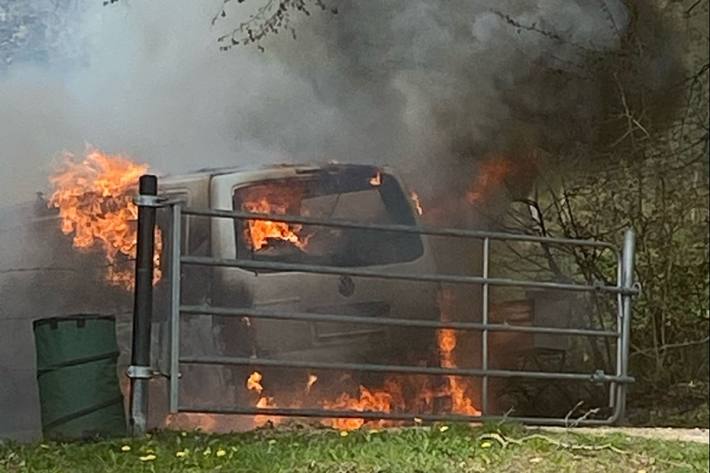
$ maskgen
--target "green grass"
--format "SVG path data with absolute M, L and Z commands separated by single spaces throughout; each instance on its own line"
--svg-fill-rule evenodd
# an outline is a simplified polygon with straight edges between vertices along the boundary
M 505 472 L 664 472 L 708 471 L 708 451 L 706 445 L 629 438 L 622 435 L 586 437 L 575 434 L 554 435 L 537 433 L 509 427 L 503 429 L 491 427 L 474 428 L 459 426 L 438 425 L 387 431 L 360 431 L 345 433 L 327 429 L 303 428 L 266 429 L 242 434 L 212 435 L 195 432 L 161 432 L 138 439 L 123 439 L 86 442 L 0 445 L 0 472 L 237 472 L 349 472 L 433 473 L 498 471 Z

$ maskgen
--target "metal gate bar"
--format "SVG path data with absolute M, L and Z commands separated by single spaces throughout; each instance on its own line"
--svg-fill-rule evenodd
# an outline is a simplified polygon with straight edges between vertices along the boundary
M 519 417 L 487 415 L 483 416 L 472 416 L 452 414 L 441 415 L 431 414 L 415 414 L 369 411 L 313 409 L 303 408 L 268 408 L 234 407 L 215 408 L 211 406 L 185 406 L 180 408 L 179 412 L 209 414 L 229 414 L 274 417 L 329 418 L 354 418 L 370 420 L 385 420 L 400 421 L 412 423 L 423 422 L 459 422 L 468 423 L 499 422 L 511 421 L 533 425 L 562 426 L 600 426 L 615 422 L 620 418 L 614 415 L 607 419 L 584 419 L 544 417 Z
M 464 331 L 481 331 L 514 332 L 579 336 L 593 336 L 613 338 L 617 338 L 619 334 L 615 331 L 603 331 L 599 330 L 532 326 L 449 321 L 437 321 L 380 317 L 376 318 L 331 314 L 295 312 L 286 312 L 268 309 L 232 308 L 209 306 L 181 305 L 180 313 L 194 315 L 216 315 L 228 317 L 247 317 L 282 320 L 294 320 L 314 322 L 338 322 L 370 325 L 393 326 L 419 328 L 452 329 Z
M 400 225 L 369 224 L 339 220 L 326 220 L 308 217 L 259 214 L 225 210 L 184 208 L 180 201 L 165 201 L 161 204 L 170 208 L 170 262 L 169 273 L 171 299 L 170 316 L 170 411 L 279 416 L 380 419 L 394 420 L 453 421 L 476 422 L 505 419 L 539 425 L 600 425 L 614 423 L 624 416 L 626 385 L 634 380 L 628 372 L 629 333 L 632 297 L 640 292 L 633 282 L 634 235 L 630 230 L 625 233 L 623 251 L 619 252 L 614 245 L 604 242 L 482 231 Z M 340 411 L 313 409 L 232 407 L 185 406 L 179 403 L 180 363 L 198 365 L 230 365 L 421 374 L 425 375 L 481 377 L 483 383 L 481 416 L 443 415 L 419 415 L 415 413 L 392 413 L 365 411 Z M 181 219 L 183 215 L 236 219 L 265 220 L 312 225 L 478 239 L 483 241 L 483 261 L 482 276 L 392 273 L 358 268 L 342 268 L 329 266 L 190 256 L 181 254 Z M 181 357 L 179 322 L 182 314 L 189 316 L 249 317 L 276 320 L 355 323 L 371 325 L 478 331 L 482 332 L 482 369 L 404 366 L 358 363 L 334 363 L 237 357 Z M 245 269 L 265 269 L 412 281 L 482 285 L 482 323 L 466 322 L 376 318 L 255 309 L 184 305 L 180 304 L 181 264 L 217 267 L 237 267 Z M 492 324 L 488 320 L 488 292 L 490 286 L 499 286 L 613 294 L 617 299 L 617 330 L 601 330 Z M 613 286 L 531 281 L 489 277 L 490 240 L 521 241 L 541 244 L 582 246 L 612 251 L 617 261 L 617 284 Z M 515 332 L 573 336 L 613 338 L 617 343 L 614 375 L 599 370 L 591 373 L 561 373 L 541 371 L 498 370 L 488 368 L 488 332 Z M 488 381 L 489 377 L 579 381 L 610 385 L 609 405 L 614 408 L 612 415 L 605 419 L 575 419 L 561 418 L 492 416 L 488 414 Z M 137 205 L 157 206 L 142 200 L 140 195 L 136 200 Z
M 474 368 L 450 368 L 426 367 L 403 365 L 388 365 L 361 363 L 340 363 L 309 361 L 240 357 L 212 356 L 195 356 L 193 357 L 180 357 L 180 363 L 210 365 L 227 365 L 296 368 L 324 370 L 338 370 L 414 374 L 480 377 L 487 376 L 499 378 L 522 378 L 546 380 L 587 381 L 595 383 L 602 383 L 614 381 L 618 383 L 628 383 L 633 382 L 633 378 L 606 374 L 602 371 L 597 371 L 591 374 L 558 372 L 510 370 L 478 369 Z
M 227 267 L 253 269 L 304 272 L 309 273 L 352 276 L 381 279 L 427 282 L 437 282 L 457 284 L 476 284 L 537 289 L 562 290 L 582 292 L 591 292 L 628 293 L 635 294 L 634 289 L 616 286 L 570 284 L 562 283 L 513 280 L 512 279 L 469 276 L 426 274 L 420 275 L 408 273 L 383 272 L 354 268 L 340 268 L 328 266 L 292 263 L 283 263 L 242 259 L 233 259 L 196 256 L 183 256 L 180 261 L 185 264 L 220 267 Z
M 616 246 L 611 243 L 593 240 L 547 237 L 532 235 L 507 233 L 479 230 L 474 230 L 450 228 L 441 228 L 422 225 L 413 226 L 398 224 L 379 224 L 350 221 L 338 219 L 322 219 L 311 217 L 277 214 L 255 213 L 228 210 L 212 209 L 183 208 L 182 212 L 186 215 L 233 219 L 260 220 L 331 227 L 336 228 L 346 228 L 372 230 L 386 232 L 410 233 L 437 236 L 484 239 L 485 238 L 513 241 L 522 241 L 552 244 L 567 244 L 575 246 L 584 246 L 617 251 Z

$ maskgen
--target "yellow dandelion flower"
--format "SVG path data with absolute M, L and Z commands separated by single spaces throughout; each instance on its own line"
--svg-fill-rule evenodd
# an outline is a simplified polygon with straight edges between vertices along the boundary
M 144 462 L 148 461 L 152 461 L 156 459 L 157 458 L 156 455 L 152 454 L 150 454 L 143 456 L 139 457 L 139 460 Z
M 126 452 L 130 451 L 131 449 L 132 448 L 128 445 L 124 445 L 121 447 L 121 451 Z
M 342 437 L 347 437 L 349 435 L 348 431 L 342 430 L 344 431 L 340 431 L 339 434 Z
M 480 444 L 481 448 L 490 448 L 492 445 L 492 443 L 488 441 L 485 441 Z
M 448 429 L 449 431 L 449 426 L 445 425 L 439 427 L 439 431 L 442 432 L 442 433 L 447 431 Z
M 221 448 L 216 451 L 216 455 L 217 457 L 221 457 L 225 456 L 227 452 L 223 449 L 222 450 Z
M 178 458 L 183 458 L 187 456 L 188 455 L 188 451 L 186 449 L 184 450 L 183 450 L 176 452 L 175 456 Z

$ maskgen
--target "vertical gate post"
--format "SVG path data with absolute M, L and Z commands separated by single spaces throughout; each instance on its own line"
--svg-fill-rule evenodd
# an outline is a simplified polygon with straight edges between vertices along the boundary
M 489 333 L 487 327 L 482 330 L 482 341 L 481 345 L 482 355 L 481 364 L 484 374 L 482 378 L 481 397 L 481 412 L 483 416 L 488 415 L 488 400 L 489 378 L 486 372 L 489 368 L 488 357 L 488 337 Z M 490 239 L 486 237 L 483 240 L 483 259 L 482 276 L 486 281 L 482 286 L 482 322 L 486 327 L 489 322 L 489 285 L 487 281 L 489 275 Z
M 182 222 L 181 203 L 177 202 L 172 205 L 170 260 L 170 358 L 169 381 L 169 409 L 171 414 L 177 413 L 179 404 L 179 387 L 180 367 L 179 363 L 180 349 L 180 301 L 181 269 L 180 262 L 182 243 L 181 239 L 182 233 Z
M 634 287 L 635 236 L 635 231 L 631 228 L 625 231 L 622 252 L 621 280 L 623 288 L 628 291 L 622 294 L 622 304 L 621 309 L 622 321 L 621 339 L 619 342 L 621 345 L 621 371 L 623 376 L 628 376 L 629 372 L 630 335 L 632 311 L 632 295 L 630 292 Z M 618 410 L 619 416 L 619 420 L 623 419 L 625 413 L 627 385 L 621 384 Z
M 130 422 L 131 431 L 133 435 L 142 435 L 146 429 L 148 405 L 148 390 L 151 373 L 150 363 L 153 286 L 153 260 L 155 241 L 157 178 L 153 175 L 142 175 L 139 180 L 139 195 L 136 201 L 138 208 L 137 239 L 132 340 L 131 365 L 128 370 L 128 375 L 131 379 Z

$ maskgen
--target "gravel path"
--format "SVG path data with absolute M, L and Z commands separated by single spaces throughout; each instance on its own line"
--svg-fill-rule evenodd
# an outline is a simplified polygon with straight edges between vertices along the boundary
M 632 436 L 674 441 L 693 442 L 705 444 L 710 444 L 710 433 L 709 429 L 665 428 L 627 427 L 601 427 L 597 428 L 587 427 L 580 427 L 568 429 L 561 427 L 543 427 L 538 429 L 550 432 L 563 433 L 567 431 L 587 435 L 603 435 L 617 433 Z

